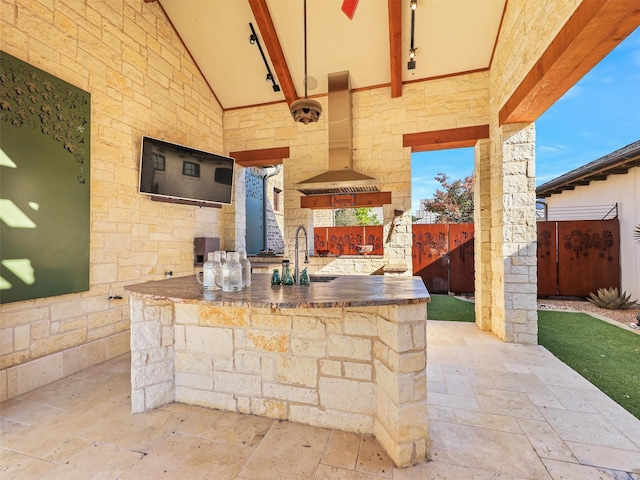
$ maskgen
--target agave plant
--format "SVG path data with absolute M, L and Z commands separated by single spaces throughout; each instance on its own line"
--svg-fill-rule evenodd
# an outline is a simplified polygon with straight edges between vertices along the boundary
M 614 310 L 617 309 L 630 309 L 638 303 L 635 301 L 630 301 L 630 295 L 626 295 L 626 291 L 620 294 L 618 288 L 611 287 L 607 289 L 604 288 L 598 289 L 596 296 L 593 292 L 589 292 L 589 297 L 586 298 L 588 301 L 600 307 Z

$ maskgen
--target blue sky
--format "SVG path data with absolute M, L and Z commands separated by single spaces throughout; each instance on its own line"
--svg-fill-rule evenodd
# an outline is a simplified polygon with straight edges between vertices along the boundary
M 536 121 L 536 184 L 541 184 L 640 139 L 640 28 L 638 28 L 587 74 Z M 437 152 L 420 152 L 412 155 L 412 211 L 417 210 L 420 199 L 431 198 L 439 184 L 433 179 L 440 170 L 457 180 L 473 173 L 473 148 L 467 148 Z

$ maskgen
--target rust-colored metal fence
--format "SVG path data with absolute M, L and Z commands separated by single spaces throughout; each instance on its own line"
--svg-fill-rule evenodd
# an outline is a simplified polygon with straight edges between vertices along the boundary
M 373 245 L 373 251 L 369 254 L 374 255 L 383 255 L 383 242 L 382 237 L 383 233 L 382 226 L 352 226 L 348 227 L 318 227 L 314 228 L 314 247 L 316 255 L 320 251 L 332 255 L 359 255 L 355 245 Z
M 538 223 L 538 242 L 537 246 L 538 268 L 538 296 L 568 296 L 585 297 L 591 292 L 596 292 L 599 288 L 620 287 L 620 251 L 619 222 L 617 218 L 608 220 L 575 220 Z
M 462 223 L 460 224 L 412 224 L 413 240 L 413 269 L 414 275 L 420 276 L 430 293 L 446 293 L 450 292 L 463 293 L 474 292 L 474 227 L 472 223 Z
M 599 288 L 620 287 L 620 251 L 619 222 L 617 218 L 605 220 L 538 221 L 537 262 L 538 296 L 562 296 L 585 297 Z M 465 293 L 474 292 L 474 227 L 472 223 L 456 224 L 412 224 L 413 237 L 412 260 L 414 275 L 420 276 L 430 293 Z M 329 254 L 342 255 L 357 254 L 356 245 L 369 244 L 374 245 L 373 255 L 383 255 L 383 226 L 362 227 L 318 227 L 314 229 L 314 244 L 316 250 L 328 250 Z

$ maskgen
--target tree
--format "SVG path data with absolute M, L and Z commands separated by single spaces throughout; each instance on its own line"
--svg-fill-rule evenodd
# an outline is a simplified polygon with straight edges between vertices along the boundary
M 349 226 L 356 225 L 355 212 L 351 209 L 339 209 L 335 211 L 335 226 Z
M 379 225 L 380 223 L 378 217 L 373 213 L 371 208 L 355 208 L 355 214 L 358 225 L 362 226 L 373 225 Z
M 432 200 L 423 200 L 423 209 L 437 214 L 437 223 L 464 223 L 473 222 L 473 212 L 474 208 L 473 197 L 473 180 L 472 175 L 460 180 L 450 181 L 446 174 L 439 172 L 435 178 L 442 187 L 442 189 L 437 189 Z
M 379 225 L 380 222 L 377 216 L 373 213 L 371 208 L 347 208 L 343 209 L 339 209 L 335 211 L 335 226 L 356 226 Z

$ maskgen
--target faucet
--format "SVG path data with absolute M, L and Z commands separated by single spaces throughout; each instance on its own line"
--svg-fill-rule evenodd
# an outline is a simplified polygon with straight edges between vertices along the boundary
M 299 285 L 299 273 L 300 275 L 299 266 L 299 233 L 301 230 L 304 232 L 305 244 L 305 258 L 304 263 L 307 264 L 309 263 L 308 258 L 308 236 L 306 228 L 302 225 L 299 225 L 296 230 L 295 235 L 295 256 L 294 279 L 294 283 Z

